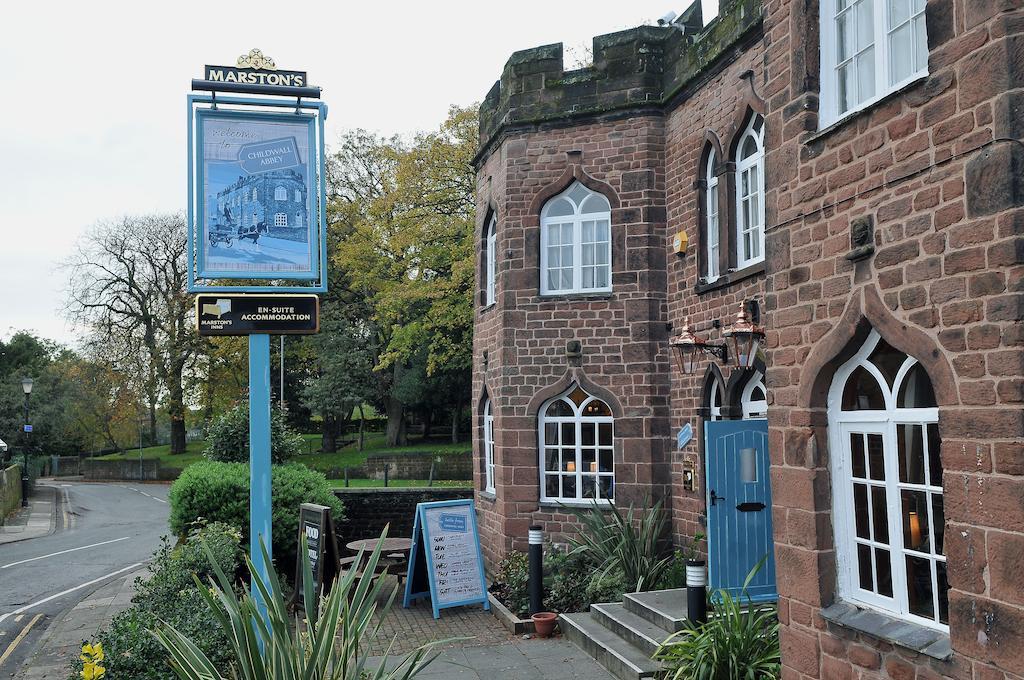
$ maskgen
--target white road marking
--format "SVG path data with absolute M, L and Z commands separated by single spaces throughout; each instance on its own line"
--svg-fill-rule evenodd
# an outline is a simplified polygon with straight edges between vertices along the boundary
M 145 492 L 133 487 L 128 487 L 126 486 L 121 488 L 126 488 L 147 497 L 159 502 L 167 504 L 167 501 L 158 497 L 149 494 Z
M 117 575 L 138 568 L 145 563 L 139 562 L 78 585 L 19 608 L 13 611 L 0 616 L 0 624 L 10 617 L 20 614 L 53 600 L 64 596 L 70 593 L 97 583 Z
M 32 619 L 11 643 L 0 657 L 0 666 L 4 663 L 11 654 L 19 645 L 24 639 L 33 626 L 44 616 L 41 612 Z
M 88 545 L 60 551 L 36 557 L 22 560 L 0 566 L 0 569 L 5 569 L 14 566 L 68 553 L 91 548 L 109 544 L 129 539 L 130 537 L 119 538 L 92 544 Z

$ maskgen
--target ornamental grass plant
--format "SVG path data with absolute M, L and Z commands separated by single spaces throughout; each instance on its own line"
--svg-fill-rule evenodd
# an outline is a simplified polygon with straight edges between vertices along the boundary
M 301 544 L 304 602 L 309 603 L 304 617 L 299 613 L 291 615 L 280 580 L 272 569 L 266 577 L 257 570 L 250 559 L 245 559 L 252 583 L 236 595 L 232 579 L 216 566 L 216 577 L 203 584 L 196 579 L 207 605 L 216 616 L 218 628 L 227 637 L 230 672 L 225 676 L 196 643 L 169 623 L 152 631 L 170 656 L 172 669 L 180 680 L 225 680 L 239 678 L 250 680 L 407 680 L 422 671 L 437 655 L 431 652 L 434 643 L 419 647 L 390 668 L 387 651 L 376 669 L 368 669 L 365 644 L 376 635 L 398 591 L 393 589 L 383 605 L 378 605 L 384 589 L 384 579 L 373 575 L 380 557 L 381 542 L 370 554 L 361 573 L 351 568 L 336 579 L 326 596 L 315 591 L 305 538 Z M 271 563 L 265 547 L 261 546 L 265 563 Z M 360 553 L 357 564 L 365 557 Z
M 626 592 L 639 592 L 656 588 L 673 562 L 672 546 L 665 540 L 668 526 L 668 517 L 660 500 L 650 507 L 635 508 L 632 502 L 625 514 L 614 505 L 600 506 L 595 502 L 592 507 L 584 509 L 566 508 L 580 521 L 581 529 L 570 541 L 574 552 L 583 555 L 594 568 L 607 575 L 614 574 L 621 579 Z
M 741 597 L 734 598 L 724 589 L 718 590 L 709 603 L 709 610 L 714 612 L 705 624 L 694 624 L 688 621 L 685 628 L 666 639 L 654 654 L 654 659 L 663 662 L 666 672 L 665 677 L 674 680 L 777 680 L 780 675 L 779 623 L 774 607 L 758 606 L 749 599 L 747 589 L 755 574 L 764 566 L 767 558 L 763 558 L 749 573 L 744 583 Z

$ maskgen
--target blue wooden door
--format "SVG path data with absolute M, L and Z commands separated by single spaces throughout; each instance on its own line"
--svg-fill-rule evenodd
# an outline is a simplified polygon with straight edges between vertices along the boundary
M 710 421 L 705 423 L 706 477 L 709 585 L 711 589 L 725 588 L 736 597 L 741 594 L 743 584 L 750 570 L 767 554 L 767 561 L 748 586 L 747 595 L 754 601 L 772 601 L 777 598 L 773 544 L 767 422 L 763 419 Z

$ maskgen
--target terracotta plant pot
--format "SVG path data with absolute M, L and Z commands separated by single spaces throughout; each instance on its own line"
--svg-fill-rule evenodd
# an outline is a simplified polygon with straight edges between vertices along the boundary
M 541 638 L 546 638 L 550 637 L 557 622 L 558 613 L 549 612 L 537 612 L 531 616 L 534 624 L 536 635 Z

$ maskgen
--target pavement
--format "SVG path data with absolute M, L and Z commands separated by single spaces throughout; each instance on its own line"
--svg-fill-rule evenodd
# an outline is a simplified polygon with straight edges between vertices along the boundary
M 381 657 L 390 645 L 388 667 L 394 667 L 405 654 L 421 645 L 440 640 L 453 640 L 433 648 L 441 654 L 418 676 L 416 680 L 446 680 L 450 678 L 469 680 L 539 680 L 550 678 L 561 680 L 612 680 L 612 676 L 591 657 L 572 643 L 560 637 L 545 639 L 516 636 L 509 633 L 495 616 L 478 605 L 444 609 L 439 619 L 434 619 L 428 598 L 417 600 L 407 609 L 401 606 L 401 590 L 392 608 L 382 621 L 378 635 L 369 641 L 368 652 L 373 656 L 368 664 L 372 669 L 380 665 Z
M 67 679 L 67 665 L 80 648 L 81 642 L 115 613 L 114 609 L 96 609 L 125 601 L 115 595 L 95 596 L 99 589 L 128 585 L 145 566 L 167 531 L 167 485 L 140 485 L 129 483 L 84 483 L 61 480 L 40 480 L 27 513 L 21 513 L 3 529 L 0 545 L 0 677 L 44 677 Z M 52 657 L 40 656 L 44 640 L 62 654 L 73 645 L 76 649 L 64 659 L 60 674 L 54 675 Z M 37 667 L 51 674 L 27 676 Z M 106 605 L 92 602 L 112 598 Z M 86 609 L 75 609 L 87 601 Z
M 81 654 L 83 641 L 92 639 L 98 630 L 109 625 L 114 616 L 130 606 L 134 591 L 133 583 L 137 577 L 148 574 L 145 566 L 136 571 L 129 572 L 101 586 L 61 616 L 56 618 L 40 639 L 36 650 L 23 666 L 19 677 L 28 680 L 67 680 L 69 676 L 69 663 Z
M 53 532 L 55 525 L 56 494 L 60 493 L 59 489 L 47 486 L 37 486 L 36 494 L 30 497 L 28 506 L 20 508 L 17 512 L 5 519 L 0 520 L 0 545 L 45 536 Z

